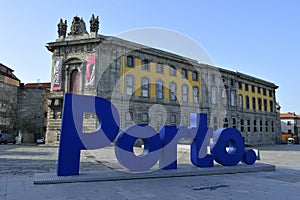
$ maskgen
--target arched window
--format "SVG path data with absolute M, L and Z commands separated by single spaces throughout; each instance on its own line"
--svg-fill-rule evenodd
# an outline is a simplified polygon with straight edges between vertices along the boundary
M 239 106 L 242 110 L 243 106 L 243 95 L 240 94 L 239 97 Z
M 149 97 L 149 91 L 150 87 L 149 83 L 149 79 L 145 77 L 143 77 L 142 80 L 142 97 Z
M 80 74 L 78 70 L 76 69 L 71 72 L 70 81 L 70 93 L 79 93 L 80 91 Z
M 131 75 L 126 75 L 126 91 L 125 91 L 127 95 L 132 95 L 134 90 L 134 77 Z
M 164 89 L 163 82 L 161 80 L 157 80 L 156 83 L 156 98 L 161 99 L 165 98 L 164 97 Z
M 182 84 L 182 100 L 183 102 L 187 102 L 188 100 L 188 87 L 185 83 L 183 86 Z
M 175 101 L 176 99 L 176 83 L 172 82 L 171 82 L 169 86 L 170 91 L 169 95 L 170 93 L 170 100 Z
M 235 106 L 236 105 L 235 102 L 235 92 L 232 91 L 231 94 L 231 106 Z
M 199 90 L 197 86 L 194 86 L 193 89 L 193 99 L 194 103 L 198 103 L 199 101 Z

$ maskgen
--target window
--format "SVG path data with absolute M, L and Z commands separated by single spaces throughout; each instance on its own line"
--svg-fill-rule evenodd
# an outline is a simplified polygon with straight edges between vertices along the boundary
M 216 130 L 218 129 L 218 118 L 217 117 L 213 117 L 213 129 Z
M 175 67 L 171 65 L 169 68 L 169 75 L 172 76 L 176 76 L 176 68 Z
M 263 88 L 263 95 L 266 96 L 266 88 Z
M 263 126 L 262 128 L 263 124 L 262 120 L 260 120 L 260 132 L 264 131 L 263 130 Z
M 287 125 L 291 125 L 291 121 L 287 121 Z
M 188 123 L 188 116 L 186 115 L 184 115 L 182 121 L 183 119 L 183 123 Z
M 157 63 L 156 66 L 156 72 L 159 73 L 164 73 L 164 69 L 162 64 L 161 63 Z
M 149 118 L 148 113 L 142 113 L 142 122 L 148 122 L 149 120 Z
M 163 114 L 158 114 L 157 117 L 158 122 L 159 121 L 163 121 Z
M 242 119 L 240 119 L 240 131 L 243 132 L 244 132 L 244 120 Z
M 252 109 L 255 110 L 256 110 L 256 101 L 255 97 L 252 97 Z
M 193 89 L 193 99 L 194 103 L 198 103 L 199 101 L 199 90 L 197 86 L 194 86 Z
M 127 95 L 131 95 L 133 94 L 134 82 L 134 77 L 130 75 L 126 75 L 126 91 L 125 91 Z
M 243 86 L 242 82 L 238 82 L 238 89 L 242 90 L 242 84 Z
M 250 109 L 250 105 L 249 96 L 246 96 L 246 108 L 249 109 Z
M 271 99 L 269 103 L 270 105 L 270 112 L 273 112 L 274 110 L 274 108 L 273 105 L 274 107 L 273 102 Z
M 272 90 L 270 88 L 269 93 L 269 97 L 270 97 L 274 96 L 272 94 Z
M 163 82 L 161 80 L 157 80 L 156 83 L 156 98 L 161 99 L 165 98 L 164 97 L 164 91 Z
M 224 98 L 228 95 L 225 94 L 227 94 L 226 89 L 222 89 L 222 98 Z
M 145 60 L 142 60 L 142 70 L 150 71 L 149 61 L 147 59 L 143 59 Z
M 188 100 L 188 87 L 185 83 L 183 86 L 182 84 L 182 100 L 183 102 L 187 102 Z
M 249 91 L 249 86 L 246 82 L 245 85 L 245 91 Z
M 223 121 L 223 128 L 227 128 L 228 126 L 228 118 L 224 118 Z
M 216 80 L 216 75 L 214 74 L 211 75 L 212 82 L 215 82 Z
M 242 110 L 243 106 L 243 97 L 240 93 L 239 98 L 239 106 Z
M 265 129 L 267 133 L 268 131 L 268 121 L 265 121 Z
M 233 90 L 231 93 L 231 106 L 235 106 L 235 93 Z
M 230 79 L 230 85 L 233 86 L 234 86 L 234 80 L 232 79 Z
M 256 121 L 255 119 L 253 122 L 254 128 L 254 132 L 257 132 Z
M 188 79 L 188 77 L 187 70 L 185 69 L 181 69 L 181 72 L 182 78 Z
M 261 92 L 261 88 L 259 87 L 257 87 L 257 93 L 260 94 Z
M 250 132 L 251 131 L 251 127 L 250 124 L 251 126 L 250 120 L 247 120 L 247 131 Z
M 130 55 L 129 54 L 126 58 L 126 62 L 127 66 L 133 68 L 134 66 L 134 57 Z
M 175 114 L 171 114 L 170 119 L 170 123 L 172 124 L 176 124 L 176 115 Z
M 255 86 L 254 85 L 250 86 L 252 87 L 252 92 L 255 93 Z
M 264 104 L 264 111 L 267 111 L 268 107 L 268 104 L 266 99 L 263 100 Z
M 150 87 L 149 83 L 149 79 L 145 77 L 143 77 L 142 80 L 142 97 L 149 97 L 149 91 Z
M 198 81 L 198 73 L 195 71 L 193 71 L 192 74 L 192 80 L 194 81 Z
M 260 98 L 258 98 L 258 110 L 262 111 L 260 110 L 262 110 L 262 99 Z
M 80 74 L 78 70 L 76 69 L 72 71 L 70 77 L 70 93 L 79 93 L 80 91 Z
M 236 128 L 236 118 L 232 118 L 232 128 Z
M 170 100 L 175 101 L 176 99 L 176 83 L 172 82 L 173 83 L 170 83 L 169 87 L 170 91 L 169 95 L 170 93 L 170 95 L 169 99 L 170 97 Z
M 292 133 L 292 130 L 290 129 L 288 129 L 288 133 Z

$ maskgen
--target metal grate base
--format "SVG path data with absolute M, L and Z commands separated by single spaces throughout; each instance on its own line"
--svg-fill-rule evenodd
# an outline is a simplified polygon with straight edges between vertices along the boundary
M 56 173 L 38 173 L 34 174 L 34 184 L 47 184 L 68 183 L 83 182 L 106 181 L 128 180 L 137 179 L 146 179 L 161 178 L 180 177 L 193 176 L 214 175 L 223 174 L 244 173 L 251 172 L 274 171 L 276 169 L 275 165 L 257 163 L 253 165 L 240 164 L 236 166 L 232 166 L 228 167 L 224 166 L 217 166 L 209 168 L 200 168 L 190 165 L 178 165 L 178 169 L 174 170 L 159 170 L 147 172 L 130 172 L 110 170 L 94 171 L 90 171 L 82 172 L 76 176 L 57 176 Z

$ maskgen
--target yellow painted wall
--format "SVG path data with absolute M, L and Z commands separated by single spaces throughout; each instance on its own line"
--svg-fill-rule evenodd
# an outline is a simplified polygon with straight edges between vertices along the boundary
M 263 90 L 261 87 L 261 93 L 259 94 L 257 89 L 258 89 L 256 85 L 255 88 L 255 92 L 252 92 L 251 84 L 247 84 L 249 85 L 248 91 L 245 90 L 245 83 L 242 83 L 242 89 L 239 89 L 238 92 L 238 96 L 241 94 L 243 97 L 243 108 L 246 109 L 246 96 L 249 96 L 249 100 L 250 110 L 252 110 L 252 98 L 255 97 L 256 101 L 256 109 L 258 112 L 258 98 L 261 98 L 262 100 L 262 111 L 264 111 L 264 99 L 268 100 L 267 101 L 267 112 L 270 112 L 270 100 L 274 101 L 273 102 L 273 107 L 275 104 L 273 97 L 270 97 L 269 95 L 269 91 L 267 88 L 266 95 L 263 95 Z M 239 101 L 239 96 L 238 99 Z
M 198 74 L 198 81 L 192 81 L 192 71 L 187 70 L 188 74 L 188 80 L 181 77 L 181 69 L 177 68 L 176 71 L 176 76 L 169 76 L 169 66 L 163 65 L 164 71 L 165 72 L 161 73 L 156 72 L 156 62 L 149 62 L 150 67 L 150 71 L 142 70 L 141 63 L 141 59 L 135 57 L 135 67 L 133 68 L 126 66 L 126 56 L 122 56 L 120 64 L 121 65 L 120 74 L 120 92 L 124 94 L 124 89 L 123 85 L 126 84 L 126 75 L 131 75 L 135 78 L 134 83 L 135 96 L 141 96 L 141 87 L 142 83 L 141 82 L 142 78 L 146 76 L 149 80 L 150 84 L 150 98 L 156 98 L 156 84 L 155 86 L 156 81 L 160 79 L 163 83 L 165 87 L 164 92 L 164 99 L 169 99 L 169 90 L 165 88 L 169 88 L 169 84 L 172 82 L 176 83 L 176 95 L 179 101 L 183 100 L 182 99 L 182 85 L 184 84 L 188 85 L 188 102 L 193 102 L 193 86 L 197 86 L 199 90 L 199 103 L 203 102 L 202 101 L 201 86 L 201 74 Z

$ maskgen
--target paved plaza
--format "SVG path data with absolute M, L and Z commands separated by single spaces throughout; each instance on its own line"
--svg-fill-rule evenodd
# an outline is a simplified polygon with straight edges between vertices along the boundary
M 37 185 L 33 184 L 35 173 L 44 173 L 55 172 L 57 162 L 58 150 L 58 146 L 48 146 L 0 145 L 0 200 L 25 199 L 108 199 L 288 199 L 300 199 L 300 145 L 276 145 L 257 147 L 260 151 L 261 160 L 257 162 L 277 165 L 275 171 L 202 176 L 150 179 L 90 182 Z M 116 160 L 112 145 L 103 149 L 92 151 L 83 151 L 81 157 L 80 171 L 115 170 L 123 170 Z M 180 146 L 178 149 L 179 164 L 190 164 L 188 147 Z

